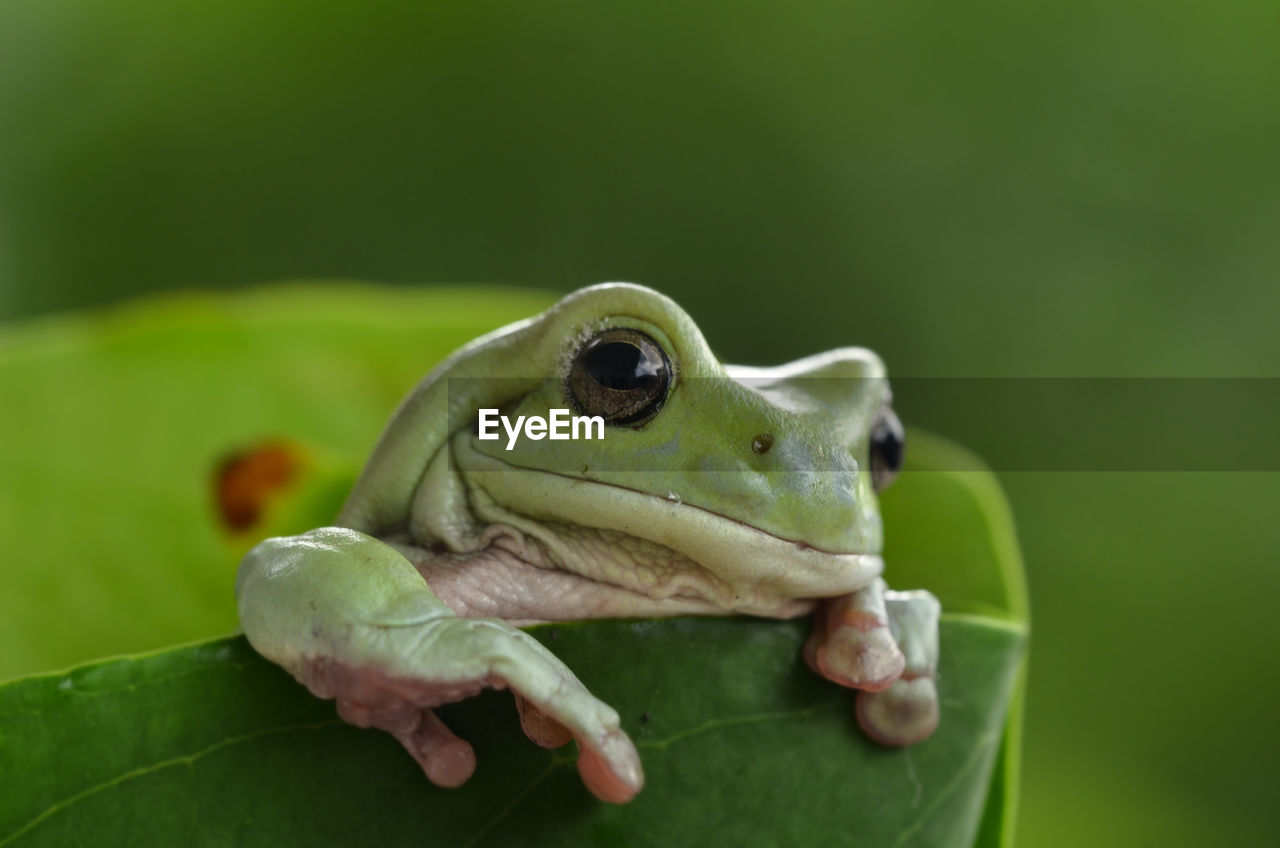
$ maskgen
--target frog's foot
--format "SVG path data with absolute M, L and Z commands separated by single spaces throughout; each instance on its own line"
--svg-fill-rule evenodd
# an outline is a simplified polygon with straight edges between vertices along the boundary
M 510 688 L 523 701 L 525 730 L 542 745 L 565 740 L 565 731 L 579 742 L 578 769 L 587 788 L 604 801 L 626 803 L 644 786 L 639 756 L 612 708 L 595 698 L 560 660 L 533 638 L 500 619 L 460 619 L 432 593 L 420 574 L 398 552 L 373 538 L 344 528 L 325 528 L 299 536 L 267 540 L 251 551 L 242 565 L 238 583 L 241 619 L 250 642 L 260 653 L 289 670 L 317 696 L 337 699 L 341 716 L 355 725 L 381 728 L 396 736 L 435 784 L 454 787 L 471 777 L 476 757 L 467 743 L 452 734 L 431 711 L 434 707 L 475 695 L 484 688 Z
M 927 591 L 886 592 L 885 601 L 891 631 L 905 657 L 905 665 L 900 677 L 887 687 L 877 691 L 861 691 L 857 695 L 856 714 L 860 725 L 867 734 L 883 744 L 896 746 L 912 744 L 928 737 L 936 729 L 939 718 L 938 696 L 934 679 L 939 651 L 938 628 L 941 604 Z
M 369 668 L 350 668 L 327 660 L 311 663 L 301 676 L 314 695 L 336 699 L 340 717 L 353 725 L 385 730 L 397 738 L 434 784 L 452 788 L 465 783 L 475 770 L 476 758 L 471 746 L 448 729 L 430 707 L 465 699 L 487 687 L 512 689 L 525 733 L 537 744 L 550 749 L 576 738 L 579 746 L 578 768 L 586 787 L 602 800 L 620 804 L 630 800 L 644 784 L 639 759 L 630 739 L 617 727 L 616 713 L 593 698 L 573 677 L 571 683 L 562 678 L 547 686 L 536 671 L 522 669 L 510 679 L 493 670 L 471 679 L 396 678 Z M 459 625 L 506 623 L 454 619 Z M 537 662 L 526 656 L 520 662 Z
M 861 590 L 822 602 L 817 612 L 814 630 L 807 642 L 804 651 L 805 661 L 814 672 L 843 686 L 870 691 L 886 689 L 902 674 L 905 662 L 903 654 L 891 631 L 885 603 L 886 583 L 877 578 Z

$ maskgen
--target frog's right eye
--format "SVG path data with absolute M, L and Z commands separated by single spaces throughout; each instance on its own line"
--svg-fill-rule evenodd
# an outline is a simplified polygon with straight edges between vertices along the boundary
M 903 459 L 905 435 L 903 425 L 891 409 L 885 408 L 876 419 L 870 432 L 869 445 L 870 453 L 869 464 L 872 475 L 874 489 L 878 492 L 888 487 L 896 477 L 901 467 Z
M 644 333 L 629 328 L 612 328 L 601 332 L 590 338 L 575 354 L 567 378 L 568 392 L 580 415 L 601 416 L 607 424 L 638 427 L 654 417 L 661 409 L 667 398 L 671 380 L 671 367 L 667 355 L 655 341 Z

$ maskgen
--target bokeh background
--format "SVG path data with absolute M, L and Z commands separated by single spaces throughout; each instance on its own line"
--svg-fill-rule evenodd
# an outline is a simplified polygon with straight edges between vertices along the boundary
M 1280 9 L 1272 2 L 897 3 L 729 0 L 662 2 L 326 2 L 223 0 L 11 0 L 0 5 L 0 318 L 9 321 L 172 289 L 233 287 L 286 278 L 354 278 L 398 283 L 495 282 L 562 290 L 610 278 L 644 282 L 677 297 L 725 359 L 765 364 L 852 342 L 877 348 L 897 375 L 928 377 L 1280 376 Z M 1104 468 L 1068 472 L 998 470 L 1018 520 L 1032 588 L 1033 630 L 1019 842 L 1026 846 L 1271 844 L 1279 833 L 1276 793 L 1280 569 L 1280 476 L 1273 472 L 1120 472 Z M 1087 427 L 1045 449 L 1083 460 L 1144 427 L 1131 406 L 1093 409 Z

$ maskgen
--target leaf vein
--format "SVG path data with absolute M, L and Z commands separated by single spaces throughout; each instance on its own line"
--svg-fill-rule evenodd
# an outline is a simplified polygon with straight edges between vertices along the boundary
M 509 802 L 507 806 L 495 814 L 488 822 L 484 823 L 476 833 L 462 845 L 462 848 L 471 848 L 475 845 L 502 820 L 508 815 L 549 775 L 558 767 L 565 764 L 564 760 L 557 759 L 551 762 L 525 789 L 520 792 Z
M 896 848 L 900 848 L 923 827 L 924 823 L 960 786 L 969 773 L 977 766 L 983 755 L 999 737 L 1000 733 L 988 732 L 982 736 L 967 760 L 922 812 L 919 817 L 899 835 L 894 844 Z
M 673 744 L 691 737 L 723 728 L 737 725 L 808 717 L 823 710 L 837 706 L 838 702 L 833 700 L 795 710 L 785 711 L 777 711 L 715 719 L 711 719 L 701 724 L 676 733 L 662 740 L 646 740 L 637 743 L 637 748 L 649 748 L 664 750 Z
M 337 718 L 309 724 L 279 726 L 259 730 L 225 739 L 192 753 L 129 770 L 93 785 L 56 802 L 9 834 L 0 838 L 0 847 L 8 845 L 32 830 L 45 821 L 76 803 L 99 793 L 152 773 L 176 766 L 192 766 L 200 759 L 220 750 L 275 734 L 302 731 L 312 731 L 341 723 Z

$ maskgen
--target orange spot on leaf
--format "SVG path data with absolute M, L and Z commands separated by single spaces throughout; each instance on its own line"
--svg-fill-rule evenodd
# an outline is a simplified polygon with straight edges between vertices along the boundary
M 222 461 L 215 475 L 215 497 L 220 517 L 225 525 L 234 532 L 248 530 L 256 524 L 269 500 L 293 481 L 301 467 L 299 452 L 284 442 L 272 441 L 233 454 Z

